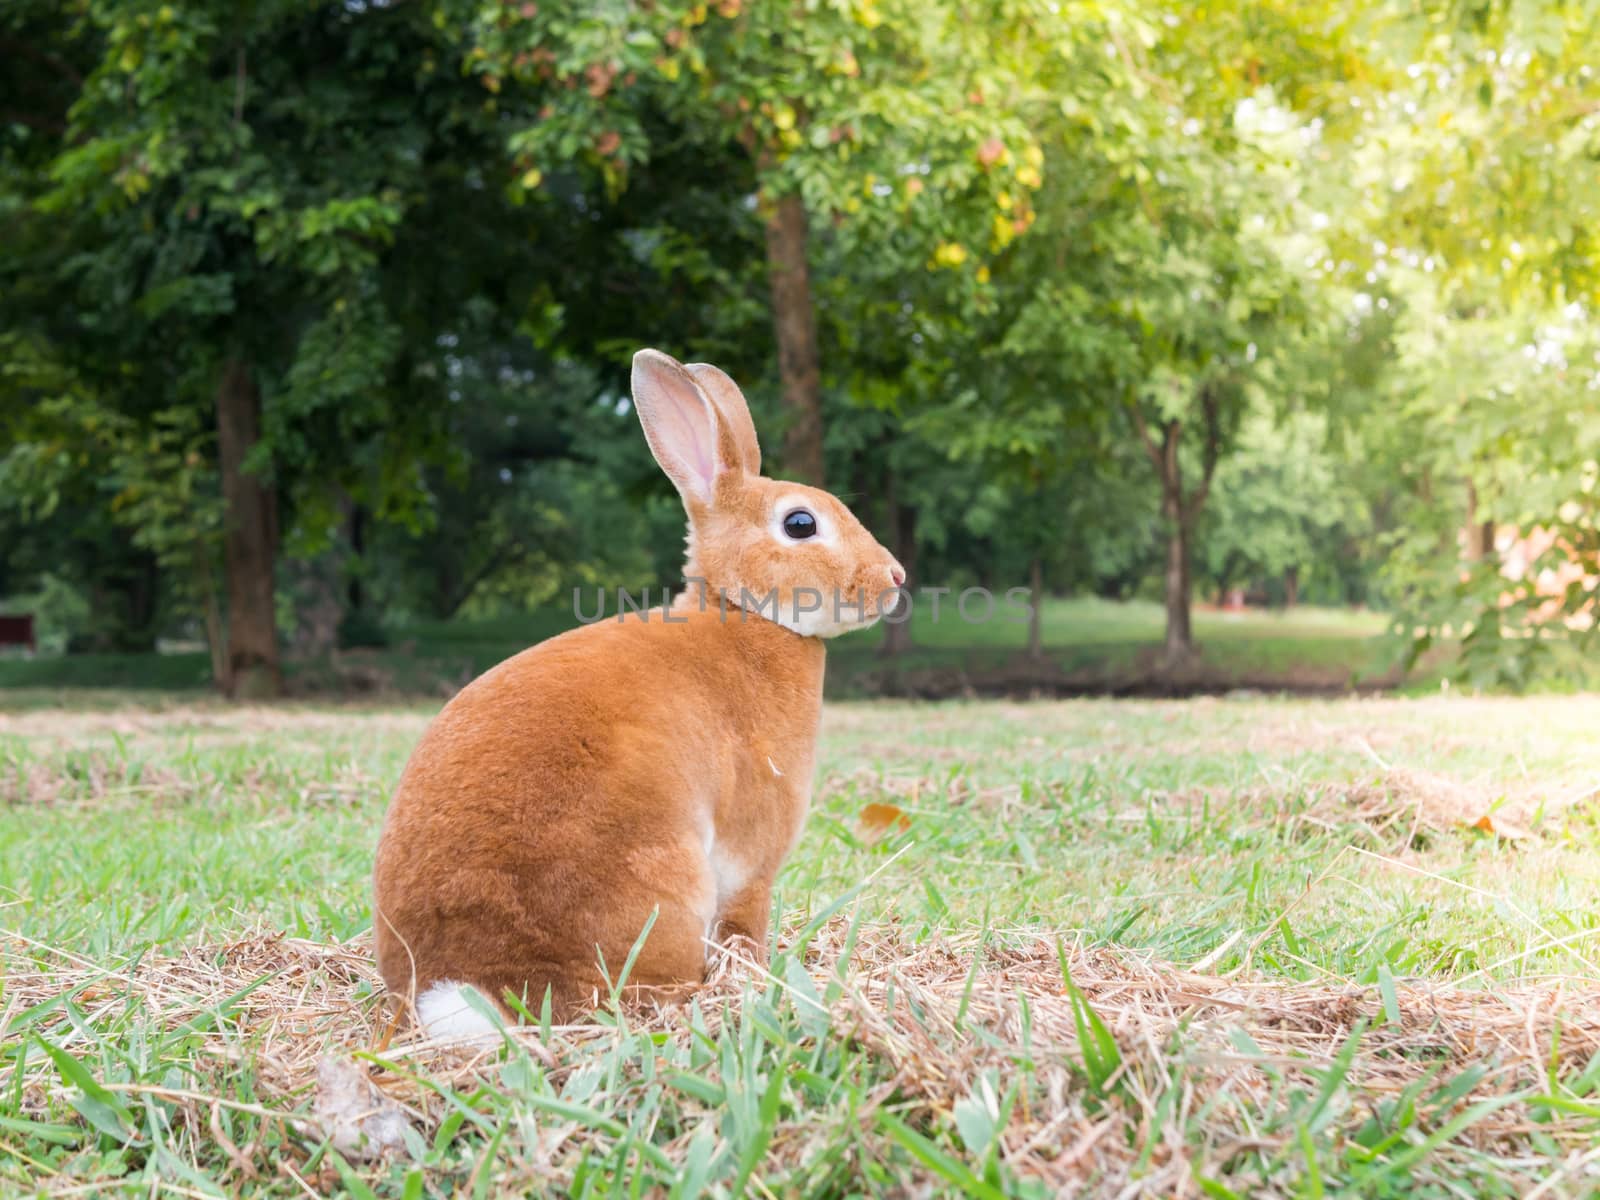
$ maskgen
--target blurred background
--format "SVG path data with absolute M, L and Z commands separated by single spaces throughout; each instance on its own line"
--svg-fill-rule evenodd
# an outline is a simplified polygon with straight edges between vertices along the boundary
M 1579 687 L 1590 683 L 1600 442 L 1600 151 L 1599 8 L 1550 0 L 1269 0 L 1248 4 L 928 0 L 147 2 L 9 0 L 0 10 L 0 686 L 218 689 L 235 697 L 449 691 L 510 652 L 575 623 L 572 592 L 677 584 L 682 509 L 649 457 L 627 399 L 627 363 L 640 345 L 722 365 L 747 388 L 772 472 L 840 493 L 909 569 L 913 587 L 1032 589 L 1034 623 L 916 620 L 836 642 L 829 685 L 837 694 L 1116 694 L 1268 689 Z

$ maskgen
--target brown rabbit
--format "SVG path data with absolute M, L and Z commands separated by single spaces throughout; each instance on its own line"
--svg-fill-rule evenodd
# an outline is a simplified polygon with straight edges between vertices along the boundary
M 651 450 L 682 496 L 688 516 L 687 578 L 693 584 L 670 607 L 587 625 L 528 649 L 487 672 L 456 696 L 431 723 L 406 766 L 385 821 L 375 862 L 375 921 L 379 967 L 390 990 L 412 998 L 425 1028 L 439 1036 L 481 1035 L 492 1027 L 459 994 L 464 983 L 498 1003 L 508 990 L 537 1012 L 548 988 L 558 1019 L 596 1001 L 607 971 L 616 975 L 650 918 L 657 915 L 627 982 L 651 991 L 670 992 L 702 981 L 710 939 L 743 936 L 765 953 L 772 881 L 797 839 L 809 803 L 822 695 L 824 638 L 871 625 L 895 604 L 905 573 L 839 500 L 821 490 L 760 476 L 760 450 L 746 403 L 735 383 L 719 369 L 643 349 L 632 362 L 632 397 Z

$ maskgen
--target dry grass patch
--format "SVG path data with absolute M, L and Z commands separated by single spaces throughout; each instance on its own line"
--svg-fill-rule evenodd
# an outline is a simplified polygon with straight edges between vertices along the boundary
M 1407 1178 L 1464 1179 L 1491 1167 L 1509 1185 L 1575 1195 L 1591 1184 L 1600 1066 L 1600 996 L 1591 984 L 1560 980 L 1483 991 L 1436 981 L 1303 985 L 1253 976 L 1219 977 L 1126 953 L 1029 938 L 938 937 L 913 945 L 895 925 L 854 925 L 838 916 L 803 936 L 792 929 L 771 976 L 725 955 L 693 1006 L 615 1014 L 599 1022 L 520 1032 L 495 1050 L 441 1047 L 392 1022 L 365 945 L 324 945 L 267 932 L 110 969 L 21 940 L 8 942 L 4 1035 L 43 1046 L 0 1072 L 0 1090 L 22 1101 L 0 1144 L 17 1153 L 32 1123 L 61 1154 L 37 1180 L 49 1190 L 103 1180 L 108 1133 L 126 1132 L 122 1162 L 165 1153 L 222 1187 L 278 1178 L 325 1192 L 355 1176 L 369 1187 L 414 1170 L 436 1189 L 487 1181 L 491 1194 L 568 1183 L 619 1153 L 663 1188 L 699 1163 L 726 1184 L 757 1137 L 760 1178 L 775 1190 L 812 1185 L 821 1153 L 881 1156 L 904 1186 L 1012 1191 L 1034 1181 L 1056 1194 L 1195 1195 L 1202 1179 L 1252 1195 L 1286 1194 L 1316 1178 L 1366 1188 Z M 360 1150 L 330 1155 L 313 1113 L 319 1066 L 328 1055 L 364 1069 L 410 1128 L 393 1155 L 355 1166 Z M 164 1071 L 144 1075 L 121 1049 L 131 1032 L 169 1058 Z M 814 1068 L 825 1060 L 837 1069 L 831 1087 Z
M 263 766 L 248 764 L 223 774 L 199 764 L 179 769 L 98 749 L 74 749 L 36 759 L 0 754 L 0 807 L 79 808 L 101 812 L 130 811 L 144 813 L 153 809 L 199 803 L 238 806 L 250 803 L 284 803 L 309 808 L 360 804 L 381 799 L 390 786 L 351 762 L 335 764 L 322 774 L 289 780 Z
M 0 756 L 0 806 L 62 807 L 77 805 L 102 807 L 133 803 L 144 805 L 184 802 L 215 783 L 165 767 L 139 763 L 117 755 L 92 751 L 76 751 L 46 759 L 34 760 L 11 756 Z
M 1287 779 L 1240 787 L 1203 787 L 1182 789 L 1162 796 L 1164 807 L 1192 816 L 1208 808 L 1232 821 L 1258 821 L 1278 827 L 1286 839 L 1358 829 L 1372 845 L 1389 850 L 1419 849 L 1433 835 L 1479 833 L 1514 842 L 1561 834 L 1567 818 L 1595 799 L 1598 790 L 1565 780 L 1512 782 L 1507 785 L 1474 784 L 1429 771 L 1387 766 L 1352 781 Z M 1142 814 L 1134 811 L 1127 819 L 1142 819 Z
M 199 744 L 237 740 L 241 738 L 284 734 L 314 737 L 320 734 L 362 733 L 371 737 L 392 734 L 418 735 L 431 717 L 431 711 L 364 707 L 356 704 L 338 707 L 285 704 L 231 706 L 220 700 L 189 702 L 154 708 L 123 706 L 101 709 L 0 711 L 0 734 L 40 742 L 63 742 L 120 738 L 127 742 L 179 738 Z

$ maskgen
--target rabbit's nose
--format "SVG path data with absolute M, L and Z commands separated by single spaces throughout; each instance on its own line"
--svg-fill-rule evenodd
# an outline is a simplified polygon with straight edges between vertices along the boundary
M 903 568 L 897 564 L 889 566 L 889 573 L 892 583 L 895 588 L 899 588 L 903 586 L 906 578 L 906 574 Z

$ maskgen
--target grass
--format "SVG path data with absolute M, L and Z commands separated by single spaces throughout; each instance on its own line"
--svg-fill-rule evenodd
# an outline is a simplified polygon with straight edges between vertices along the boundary
M 1200 658 L 1187 672 L 1193 682 L 1210 691 L 1240 686 L 1338 689 L 1383 674 L 1394 654 L 1383 636 L 1387 618 L 1374 612 L 1301 606 L 1291 610 L 1231 613 L 1197 607 L 1192 617 Z M 916 691 L 918 682 L 945 673 L 959 676 L 947 693 L 962 694 L 962 675 L 981 691 L 1015 674 L 1026 643 L 1026 626 L 1002 619 L 972 625 L 950 617 L 954 597 L 942 601 L 941 620 L 933 621 L 930 607 L 918 607 L 912 623 L 913 646 L 891 667 L 878 658 L 883 629 L 841 642 L 830 667 L 837 667 L 835 692 L 843 697 L 880 691 L 890 671 Z M 1156 675 L 1155 658 L 1164 638 L 1164 609 L 1153 602 L 1119 602 L 1084 597 L 1048 600 L 1040 625 L 1047 666 L 1069 688 L 1120 690 Z M 1043 674 L 1032 666 L 1018 676 L 1023 691 Z
M 1353 680 L 1378 676 L 1388 664 L 1389 648 L 1381 637 L 1386 621 L 1380 614 L 1303 606 L 1293 610 L 1236 614 L 1196 609 L 1195 630 L 1202 654 L 1195 675 L 1214 690 L 1243 685 L 1342 688 Z M 569 607 L 493 619 L 411 623 L 392 629 L 388 648 L 347 653 L 337 662 L 295 662 L 288 665 L 290 683 L 300 694 L 355 693 L 443 696 L 504 658 L 576 623 Z M 894 692 L 961 694 L 971 688 L 1002 692 L 1026 644 L 1026 625 L 1008 619 L 1002 600 L 990 621 L 961 621 L 958 594 L 942 598 L 937 620 L 930 600 L 919 600 L 912 624 L 915 646 L 891 665 L 880 658 L 882 628 L 844 640 L 835 649 L 829 677 L 830 694 L 843 698 Z M 1163 640 L 1164 611 L 1155 603 L 1056 598 L 1047 601 L 1041 625 L 1047 660 L 1044 668 L 1070 687 L 1097 690 L 1150 674 L 1150 659 Z M 210 661 L 203 652 L 159 655 L 86 655 L 29 659 L 0 656 L 0 688 L 101 688 L 202 691 L 209 687 Z M 1029 667 L 1024 684 L 1040 679 L 1040 667 Z M 976 619 L 984 612 L 975 598 L 967 609 Z M 594 604 L 592 593 L 582 600 L 589 612 Z
M 0 1191 L 115 1195 L 366 1196 L 854 1194 L 1323 1196 L 1593 1195 L 1600 1166 L 1600 815 L 1593 739 L 1600 699 L 835 704 L 826 713 L 813 813 L 773 904 L 776 953 L 768 974 L 725 954 L 694 1005 L 660 1013 L 609 1003 L 582 1025 L 514 1033 L 488 1052 L 429 1045 L 390 1015 L 370 961 L 367 879 L 382 806 L 428 714 L 427 707 L 244 708 L 127 693 L 86 694 L 69 710 L 27 693 L 0 697 Z

